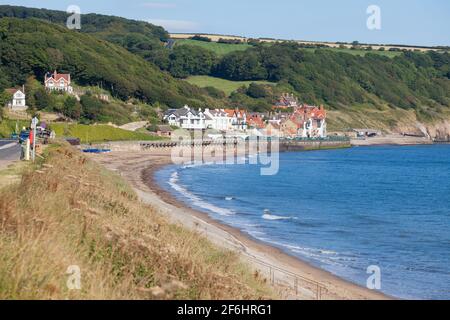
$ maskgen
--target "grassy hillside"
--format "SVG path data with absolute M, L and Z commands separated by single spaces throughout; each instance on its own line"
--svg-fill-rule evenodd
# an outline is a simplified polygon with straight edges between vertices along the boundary
M 171 224 L 151 208 L 140 203 L 131 188 L 118 176 L 93 163 L 70 147 L 51 146 L 44 162 L 22 172 L 23 176 L 16 184 L 0 190 L 0 250 L 1 254 L 0 273 L 0 299 L 236 299 L 275 298 L 262 280 L 239 261 L 238 255 L 217 248 L 200 235 Z M 70 266 L 78 266 L 81 276 L 81 290 L 69 290 L 66 284 L 69 279 Z M 10 174 L 0 176 L 12 178 Z
M 120 47 L 97 38 L 38 20 L 32 19 L 21 20 L 13 18 L 1 18 L 0 23 L 0 54 L 2 58 L 0 66 L 0 88 L 24 83 L 28 76 L 34 75 L 41 81 L 46 72 L 57 69 L 61 72 L 70 72 L 74 81 L 81 85 L 99 85 L 108 90 L 115 96 L 124 99 L 131 97 L 139 98 L 151 104 L 158 102 L 171 107 L 179 107 L 187 103 L 196 106 L 210 104 L 212 99 L 206 96 L 202 90 L 185 82 L 176 80 L 141 58 Z
M 244 51 L 250 48 L 252 45 L 244 44 L 227 44 L 223 43 L 211 42 L 200 41 L 188 39 L 177 39 L 175 45 L 175 46 L 190 45 L 198 46 L 215 52 L 218 56 L 222 56 L 231 52 L 238 51 Z
M 168 39 L 169 35 L 164 28 L 146 22 L 127 19 L 119 17 L 96 14 L 81 14 L 82 28 L 78 31 L 83 33 L 94 34 L 100 38 L 124 47 L 135 53 L 139 53 L 143 56 L 157 49 L 162 47 L 162 43 Z M 64 11 L 30 8 L 18 6 L 0 5 L 0 18 L 5 17 L 10 17 L 24 19 L 35 18 L 64 26 L 66 25 L 69 14 Z
M 192 76 L 188 78 L 187 77 L 186 81 L 194 85 L 205 88 L 206 87 L 213 87 L 226 93 L 228 97 L 231 93 L 244 86 L 247 87 L 252 83 L 255 83 L 269 85 L 276 85 L 267 81 L 232 81 L 224 79 L 208 76 Z
M 135 140 L 133 141 L 146 140 L 161 140 L 162 138 L 153 136 L 149 134 L 129 131 L 107 125 L 89 125 L 75 124 L 53 123 L 49 127 L 56 132 L 57 137 L 75 137 L 80 139 L 82 143 L 110 141 L 128 141 Z

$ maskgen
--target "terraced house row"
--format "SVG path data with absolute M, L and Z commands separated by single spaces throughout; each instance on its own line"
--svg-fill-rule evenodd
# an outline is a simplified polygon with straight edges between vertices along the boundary
M 327 136 L 326 111 L 323 106 L 312 106 L 305 104 L 299 104 L 297 99 L 293 95 L 283 94 L 273 108 L 272 112 L 264 113 L 251 113 L 238 109 L 203 109 L 196 110 L 191 108 L 187 105 L 180 109 L 169 109 L 164 115 L 164 121 L 171 126 L 189 130 L 201 130 L 212 129 L 224 132 L 232 131 L 241 132 L 246 132 L 250 130 L 270 136 L 278 136 L 286 138 L 323 138 Z

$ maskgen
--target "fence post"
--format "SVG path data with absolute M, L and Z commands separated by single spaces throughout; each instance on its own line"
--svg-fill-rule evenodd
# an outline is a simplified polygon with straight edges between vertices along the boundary
M 298 294 L 298 279 L 299 278 L 295 277 L 294 282 L 295 292 L 297 296 Z

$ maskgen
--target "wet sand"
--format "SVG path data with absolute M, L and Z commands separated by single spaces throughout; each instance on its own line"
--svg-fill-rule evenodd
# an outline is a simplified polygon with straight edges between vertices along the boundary
M 174 223 L 180 224 L 189 229 L 197 231 L 219 246 L 237 252 L 245 262 L 267 279 L 284 299 L 325 299 L 329 300 L 366 299 L 390 299 L 390 297 L 378 292 L 370 290 L 347 281 L 289 255 L 278 249 L 254 239 L 237 229 L 218 222 L 205 213 L 190 208 L 176 199 L 169 193 L 161 188 L 154 180 L 154 172 L 166 165 L 170 164 L 170 149 L 162 150 L 135 152 L 114 152 L 98 155 L 90 155 L 91 158 L 113 171 L 117 172 L 130 183 L 142 201 L 155 209 Z

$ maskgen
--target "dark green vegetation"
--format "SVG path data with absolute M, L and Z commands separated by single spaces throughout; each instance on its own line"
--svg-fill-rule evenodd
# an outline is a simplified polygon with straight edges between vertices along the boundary
M 389 58 L 373 54 L 368 54 L 363 57 L 340 53 L 336 53 L 326 49 L 321 49 L 311 52 L 300 49 L 294 44 L 280 44 L 271 46 L 259 46 L 244 52 L 235 52 L 224 57 L 216 69 L 215 76 L 232 80 L 265 80 L 276 82 L 297 93 L 303 101 L 311 103 L 323 103 L 336 108 L 342 105 L 349 105 L 365 103 L 370 103 L 374 105 L 386 104 L 403 108 L 419 107 L 423 105 L 432 106 L 450 106 L 450 55 L 446 53 L 442 54 L 431 52 L 425 54 L 421 53 L 407 52 L 395 58 Z
M 77 83 L 83 86 L 98 85 L 110 91 L 113 96 L 125 100 L 132 98 L 136 98 L 150 104 L 160 104 L 172 107 L 176 107 L 188 103 L 194 106 L 203 106 L 211 103 L 211 98 L 207 96 L 207 91 L 175 79 L 169 75 L 160 71 L 157 67 L 145 61 L 141 58 L 111 43 L 86 34 L 78 33 L 56 25 L 34 19 L 20 20 L 12 18 L 1 18 L 0 23 L 0 54 L 1 58 L 0 73 L 0 89 L 10 86 L 24 83 L 29 76 L 36 76 L 37 80 L 42 81 L 46 72 L 56 69 L 60 72 L 69 72 Z
M 250 110 L 268 110 L 278 95 L 283 92 L 293 92 L 303 102 L 311 104 L 324 104 L 329 108 L 346 112 L 349 108 L 363 108 L 377 110 L 396 108 L 414 110 L 420 120 L 431 121 L 450 106 L 450 53 L 396 52 L 387 56 L 382 52 L 367 50 L 362 54 L 350 54 L 344 50 L 325 48 L 312 48 L 294 43 L 267 44 L 254 41 L 249 44 L 212 43 L 205 39 L 183 40 L 181 45 L 165 47 L 164 43 L 169 35 L 161 28 L 146 23 L 99 15 L 82 15 L 82 29 L 77 33 L 29 19 L 23 24 L 5 18 L 0 25 L 2 64 L 0 68 L 0 87 L 6 83 L 21 83 L 27 75 L 34 74 L 40 79 L 45 71 L 56 68 L 70 72 L 81 85 L 100 85 L 122 100 L 133 97 L 152 104 L 160 103 L 172 107 L 179 107 L 186 103 L 194 107 L 203 106 L 226 105 L 246 108 Z M 65 12 L 0 6 L 0 16 L 12 16 L 20 18 L 35 17 L 63 25 L 68 16 Z M 224 79 L 238 82 L 245 81 L 244 85 L 234 90 L 228 98 L 218 81 L 211 81 L 211 86 L 203 85 L 204 90 L 171 77 L 182 78 L 205 76 L 201 79 Z M 219 52 L 213 48 L 229 46 L 229 51 Z M 68 108 L 77 115 L 77 108 L 71 103 Z M 248 80 L 260 83 L 249 86 Z M 123 46 L 127 52 L 115 45 Z M 236 46 L 245 50 L 235 50 Z M 274 85 L 264 85 L 268 81 Z

